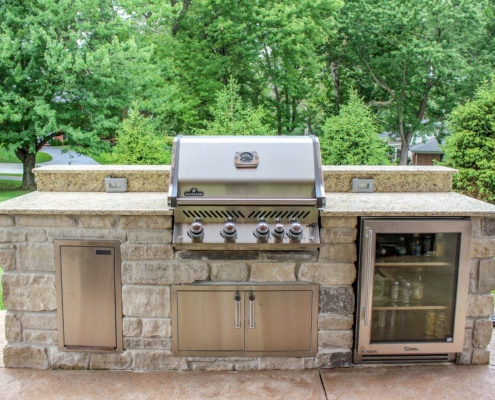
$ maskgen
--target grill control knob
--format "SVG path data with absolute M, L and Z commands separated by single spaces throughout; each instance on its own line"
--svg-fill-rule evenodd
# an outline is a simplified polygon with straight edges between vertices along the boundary
M 303 233 L 303 229 L 302 225 L 298 222 L 293 222 L 291 225 L 287 234 L 290 239 L 293 240 L 300 241 L 302 237 Z
M 272 233 L 275 238 L 280 239 L 284 237 L 285 231 L 284 225 L 281 223 L 277 223 L 274 228 L 273 232 Z
M 226 222 L 224 225 L 220 235 L 226 239 L 235 239 L 237 236 L 237 232 L 236 228 L 235 223 L 231 222 Z
M 187 235 L 193 239 L 202 239 L 204 236 L 204 229 L 200 221 L 196 221 L 191 224 Z
M 259 222 L 254 232 L 253 232 L 255 237 L 259 239 L 266 240 L 269 238 L 270 234 L 270 230 L 268 224 L 265 222 Z

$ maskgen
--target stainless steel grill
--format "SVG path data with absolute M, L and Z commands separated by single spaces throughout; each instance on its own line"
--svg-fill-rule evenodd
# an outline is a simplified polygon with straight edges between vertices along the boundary
M 246 137 L 178 136 L 174 143 L 168 201 L 170 207 L 174 207 L 174 228 L 173 243 L 175 248 L 204 249 L 302 249 L 318 247 L 319 243 L 318 209 L 325 207 L 325 200 L 318 138 L 312 136 L 294 137 L 281 136 L 266 137 L 258 136 Z

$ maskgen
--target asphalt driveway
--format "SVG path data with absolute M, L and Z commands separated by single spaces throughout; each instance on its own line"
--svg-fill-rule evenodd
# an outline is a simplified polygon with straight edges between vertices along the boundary
M 52 157 L 52 161 L 36 164 L 40 166 L 51 165 L 98 165 L 100 164 L 88 156 L 78 155 L 74 150 L 69 150 L 64 154 L 60 148 L 54 148 L 49 146 L 45 146 L 40 150 L 48 154 Z M 16 163 L 0 163 L 0 179 L 17 180 L 22 180 L 17 177 L 11 177 L 9 178 L 1 176 L 2 173 L 17 174 L 23 174 L 23 165 Z

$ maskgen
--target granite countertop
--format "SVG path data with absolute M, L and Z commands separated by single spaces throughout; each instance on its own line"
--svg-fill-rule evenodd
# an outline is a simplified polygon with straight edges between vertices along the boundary
M 454 192 L 440 193 L 426 192 L 428 193 L 331 193 L 327 194 L 327 205 L 322 215 L 329 216 L 495 216 L 495 206 Z M 119 215 L 172 215 L 173 211 L 167 205 L 167 193 L 161 192 L 128 192 L 124 193 L 78 192 L 33 192 L 28 194 L 0 203 L 0 214 L 66 214 Z
M 89 172 L 125 173 L 127 172 L 147 174 L 150 172 L 170 172 L 170 165 L 46 165 L 48 166 L 38 167 L 33 169 L 33 172 L 39 174 L 48 173 L 52 174 L 53 173 L 65 174 L 70 173 L 81 173 L 85 174 Z
M 355 165 L 323 165 L 322 168 L 325 173 L 332 174 L 341 174 L 346 173 L 357 174 L 355 173 L 364 174 L 372 174 L 372 173 L 389 174 L 447 174 L 451 175 L 456 174 L 459 170 L 441 166 L 401 166 L 393 165 L 385 166 L 381 165 L 377 166 Z
M 422 193 L 327 193 L 326 202 L 326 208 L 321 215 L 326 216 L 476 216 L 480 217 L 487 216 L 495 217 L 495 205 L 478 200 L 453 192 L 424 192 Z
M 160 192 L 128 192 L 124 193 L 88 192 L 34 192 L 0 203 L 0 214 L 78 214 L 101 215 L 172 215 L 173 211 L 167 206 L 167 199 L 168 193 Z

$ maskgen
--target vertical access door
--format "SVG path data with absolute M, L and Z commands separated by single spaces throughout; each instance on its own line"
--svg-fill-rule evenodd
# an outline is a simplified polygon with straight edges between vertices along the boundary
M 59 305 L 59 347 L 64 350 L 78 348 L 85 348 L 90 350 L 115 351 L 121 350 L 121 333 L 119 341 L 118 329 L 121 325 L 121 321 L 117 319 L 117 303 L 120 309 L 120 298 L 117 302 L 117 286 L 120 290 L 120 273 L 116 276 L 116 261 L 120 260 L 118 247 L 106 246 L 104 241 L 100 246 L 94 245 L 99 242 L 92 242 L 93 245 L 77 245 L 82 241 L 56 241 L 57 281 L 57 286 Z
M 244 350 L 244 305 L 243 301 L 244 293 L 237 291 L 177 291 L 178 319 L 178 351 L 235 351 Z
M 312 327 L 312 315 L 313 291 L 255 291 L 247 292 L 245 301 L 247 318 L 246 335 L 246 351 L 262 352 L 267 351 L 311 351 Z

